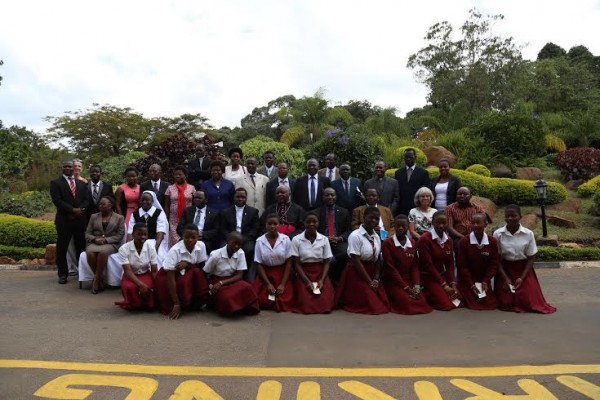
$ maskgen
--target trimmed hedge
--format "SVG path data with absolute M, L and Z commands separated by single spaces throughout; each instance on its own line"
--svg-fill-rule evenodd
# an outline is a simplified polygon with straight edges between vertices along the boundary
M 23 247 L 10 246 L 0 245 L 0 256 L 6 256 L 12 258 L 16 260 L 27 259 L 37 259 L 45 257 L 45 248 Z
M 48 244 L 52 243 L 56 243 L 56 232 L 54 224 L 52 222 L 36 220 L 23 217 L 6 214 L 0 214 L 0 245 L 4 245 L 20 247 L 44 247 Z
M 536 261 L 589 261 L 600 260 L 600 248 L 594 247 L 572 248 L 566 248 L 546 246 L 540 246 L 536 255 Z
M 485 165 L 479 164 L 473 164 L 465 169 L 465 171 L 469 172 L 486 177 L 490 177 L 492 176 L 491 172 Z
M 588 197 L 594 195 L 600 187 L 600 175 L 597 176 L 580 185 L 577 189 L 577 194 L 582 197 Z
M 511 204 L 524 205 L 533 205 L 537 204 L 537 197 L 532 181 L 506 178 L 498 178 L 486 177 L 462 170 L 456 169 L 452 169 L 451 174 L 458 176 L 461 180 L 462 185 L 469 187 L 473 195 L 475 195 L 487 198 L 499 205 Z M 548 182 L 547 195 L 547 204 L 555 204 L 564 201 L 567 197 L 567 190 L 562 184 L 555 182 Z M 437 167 L 431 167 L 427 169 L 431 178 L 437 176 L 439 172 Z M 394 177 L 396 169 L 387 169 L 386 176 Z

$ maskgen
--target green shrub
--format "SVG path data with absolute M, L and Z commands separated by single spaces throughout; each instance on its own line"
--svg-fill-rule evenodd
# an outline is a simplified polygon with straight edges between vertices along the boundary
M 258 165 L 262 165 L 263 155 L 266 151 L 271 151 L 274 153 L 275 163 L 282 162 L 287 162 L 289 169 L 289 175 L 295 177 L 302 175 L 306 168 L 304 155 L 302 151 L 297 149 L 290 149 L 285 143 L 277 142 L 270 138 L 265 136 L 259 135 L 240 144 L 240 147 L 244 154 L 244 158 L 253 157 L 257 159 Z
M 21 247 L 44 247 L 48 244 L 52 243 L 56 243 L 56 232 L 54 224 L 52 222 L 36 220 L 23 217 L 5 214 L 0 214 L 0 245 L 7 245 Z
M 4 256 L 12 258 L 16 260 L 27 259 L 36 259 L 45 257 L 45 248 L 23 247 L 0 245 L 0 256 Z
M 537 198 L 532 181 L 504 178 L 498 178 L 486 177 L 462 170 L 456 169 L 452 169 L 450 173 L 459 177 L 463 186 L 469 187 L 473 195 L 488 198 L 498 205 L 502 205 L 514 203 L 520 205 L 537 205 Z M 562 184 L 555 182 L 548 182 L 547 195 L 547 204 L 554 204 L 559 203 L 565 200 L 567 196 L 567 190 Z M 438 168 L 431 167 L 427 169 L 431 178 L 438 176 Z M 396 169 L 387 169 L 386 176 L 394 177 Z
M 594 247 L 572 248 L 567 248 L 544 246 L 540 246 L 536 255 L 536 261 L 575 261 L 596 260 L 600 260 L 600 248 Z
M 593 196 L 593 200 L 595 205 L 598 210 L 600 210 L 600 190 L 596 190 L 596 191 Z
M 474 164 L 468 167 L 467 167 L 465 171 L 470 172 L 486 177 L 491 177 L 491 171 L 485 166 L 481 164 Z
M 580 185 L 577 189 L 577 194 L 582 197 L 588 197 L 593 195 L 597 192 L 600 187 L 600 175 L 597 176 Z
M 37 191 L 16 194 L 3 191 L 0 194 L 0 213 L 4 213 L 13 215 L 17 215 L 27 217 L 36 217 L 42 215 L 53 208 L 53 204 L 48 191 L 41 192 Z
M 133 151 L 123 155 L 107 158 L 103 160 L 100 164 L 102 168 L 102 181 L 107 182 L 113 185 L 119 185 L 124 182 L 124 172 L 126 168 L 132 165 L 139 159 L 147 155 L 143 152 Z

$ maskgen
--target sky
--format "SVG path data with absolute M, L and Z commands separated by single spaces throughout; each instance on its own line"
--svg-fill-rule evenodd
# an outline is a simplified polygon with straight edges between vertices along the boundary
M 5 126 L 18 125 L 43 133 L 49 126 L 43 117 L 64 115 L 67 111 L 86 110 L 95 103 L 129 107 L 147 117 L 176 116 L 186 113 L 202 113 L 215 128 L 240 126 L 240 120 L 254 109 L 282 95 L 310 96 L 323 86 L 332 105 L 365 99 L 382 107 L 395 107 L 400 115 L 426 104 L 427 88 L 415 80 L 413 71 L 406 67 L 408 57 L 425 46 L 424 36 L 429 26 L 447 20 L 457 28 L 468 18 L 468 10 L 474 7 L 487 14 L 503 14 L 506 18 L 493 26 L 494 33 L 512 37 L 522 48 L 524 58 L 533 60 L 545 43 L 552 42 L 566 48 L 584 44 L 594 55 L 600 55 L 600 0 L 555 1 L 512 0 L 394 1 L 380 0 L 358 1 L 349 0 L 159 1 L 98 0 L 72 1 L 58 0 L 46 1 L 18 0 L 4 3 L 0 15 L 0 75 L 3 79 L 0 89 L 0 118 Z

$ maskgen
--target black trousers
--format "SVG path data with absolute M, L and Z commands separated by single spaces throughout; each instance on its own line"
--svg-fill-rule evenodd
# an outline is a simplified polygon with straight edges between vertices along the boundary
M 67 254 L 69 245 L 72 237 L 75 245 L 77 259 L 78 261 L 80 255 L 85 249 L 86 245 L 85 238 L 85 233 L 87 225 L 86 217 L 82 216 L 76 220 L 64 219 L 57 219 L 55 223 L 57 234 L 56 259 L 59 277 L 68 275 Z

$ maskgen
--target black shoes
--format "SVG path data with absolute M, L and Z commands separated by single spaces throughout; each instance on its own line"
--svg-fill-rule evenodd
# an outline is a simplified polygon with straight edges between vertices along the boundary
M 59 284 L 66 284 L 67 282 L 67 276 L 65 275 L 61 275 L 63 276 L 59 276 L 58 281 Z

